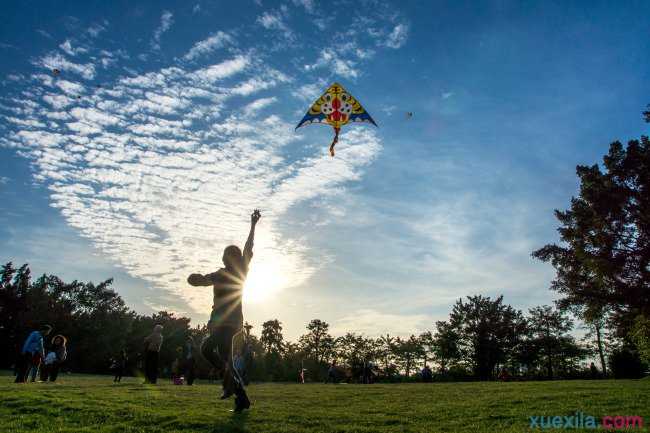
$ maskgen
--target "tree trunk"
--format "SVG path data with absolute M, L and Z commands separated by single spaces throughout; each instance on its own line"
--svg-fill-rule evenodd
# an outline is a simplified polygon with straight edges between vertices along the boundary
M 606 365 L 605 360 L 601 336 L 601 332 L 599 324 L 595 325 L 596 336 L 598 351 L 600 359 L 603 376 L 604 377 L 608 376 L 607 375 Z

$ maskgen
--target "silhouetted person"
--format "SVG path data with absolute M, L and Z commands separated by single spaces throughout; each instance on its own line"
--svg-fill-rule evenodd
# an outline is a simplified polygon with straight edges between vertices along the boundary
M 253 250 L 255 227 L 261 216 L 259 210 L 252 212 L 250 231 L 243 252 L 236 245 L 231 245 L 225 248 L 222 259 L 224 267 L 213 273 L 205 275 L 193 274 L 188 277 L 188 284 L 195 286 L 213 286 L 213 305 L 208 327 L 210 334 L 204 341 L 201 348 L 202 355 L 214 366 L 223 372 L 223 393 L 221 398 L 225 399 L 235 394 L 235 411 L 239 412 L 250 407 L 250 402 L 245 392 L 243 380 L 232 364 L 232 355 L 231 350 L 234 336 L 243 331 L 242 294 L 250 263 L 253 256 Z
M 114 378 L 114 382 L 117 383 L 121 382 L 121 379 L 125 373 L 128 360 L 128 355 L 127 357 L 126 349 L 122 349 L 114 363 L 114 371 L 115 375 Z
M 333 382 L 331 383 L 336 383 L 338 382 L 338 378 L 336 360 L 333 360 L 330 365 L 328 369 L 328 373 L 326 381 L 326 383 Z
M 48 325 L 44 325 L 42 329 L 31 333 L 26 340 L 22 348 L 17 364 L 15 383 L 23 383 L 27 381 L 29 372 L 34 366 L 34 362 L 37 358 L 39 363 L 35 366 L 37 370 L 44 353 L 43 338 L 50 334 L 52 327 Z
M 55 382 L 59 373 L 61 365 L 67 358 L 67 347 L 66 349 L 67 339 L 62 335 L 56 335 L 52 340 L 52 346 L 41 367 L 41 371 L 40 380 L 44 382 L 48 381 Z
M 193 338 L 190 336 L 188 336 L 185 343 L 183 347 L 183 352 L 184 372 L 185 378 L 187 385 L 192 385 L 194 381 L 195 377 L 196 360 L 194 350 L 195 352 L 195 346 Z
M 598 379 L 599 377 L 599 372 L 594 362 L 591 362 L 590 365 L 590 374 L 592 379 Z
M 154 328 L 152 333 L 144 339 L 145 344 L 144 348 L 145 352 L 145 383 L 156 384 L 158 375 L 158 362 L 160 349 L 163 341 L 162 331 L 163 327 L 158 323 Z
M 433 378 L 433 374 L 432 371 L 428 365 L 425 365 L 421 372 L 423 382 L 432 382 Z

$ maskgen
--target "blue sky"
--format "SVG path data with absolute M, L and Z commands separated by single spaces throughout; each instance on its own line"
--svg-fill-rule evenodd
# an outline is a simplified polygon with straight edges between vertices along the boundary
M 245 302 L 245 317 L 255 325 L 273 317 L 282 320 L 288 337 L 298 336 L 312 317 L 327 320 L 336 334 L 351 330 L 371 335 L 386 332 L 403 335 L 424 330 L 446 317 L 455 298 L 472 294 L 505 295 L 506 301 L 522 309 L 554 300 L 548 288 L 553 268 L 530 259 L 530 251 L 557 239 L 553 208 L 565 208 L 576 191 L 575 165 L 597 163 L 611 141 L 649 133 L 639 114 L 650 101 L 650 5 L 646 2 L 325 2 L 289 0 L 284 2 L 15 2 L 3 5 L 0 45 L 3 67 L 0 79 L 0 258 L 72 279 L 99 281 L 114 276 L 115 286 L 131 306 L 142 313 L 164 308 L 205 322 L 211 306 L 211 289 L 190 288 L 184 281 L 188 273 L 215 271 L 224 245 L 245 240 L 249 210 L 258 206 L 264 210 Z M 369 111 L 380 126 L 356 125 L 345 128 L 334 159 L 327 155 L 332 129 L 317 125 L 293 130 L 312 101 L 334 80 L 344 85 Z

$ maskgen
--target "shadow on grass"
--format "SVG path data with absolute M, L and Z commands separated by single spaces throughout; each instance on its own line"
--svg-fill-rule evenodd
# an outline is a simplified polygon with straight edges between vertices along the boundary
M 246 424 L 248 417 L 249 411 L 245 411 L 241 413 L 235 413 L 233 412 L 229 418 L 221 421 L 210 430 L 210 433 L 235 432 L 246 432 Z

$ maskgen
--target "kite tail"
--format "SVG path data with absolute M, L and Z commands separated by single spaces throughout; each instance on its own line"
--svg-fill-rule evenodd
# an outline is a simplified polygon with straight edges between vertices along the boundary
M 335 153 L 334 148 L 338 141 L 339 131 L 340 133 L 340 128 L 336 128 L 335 126 L 335 135 L 332 143 L 329 149 L 331 157 L 335 157 Z

